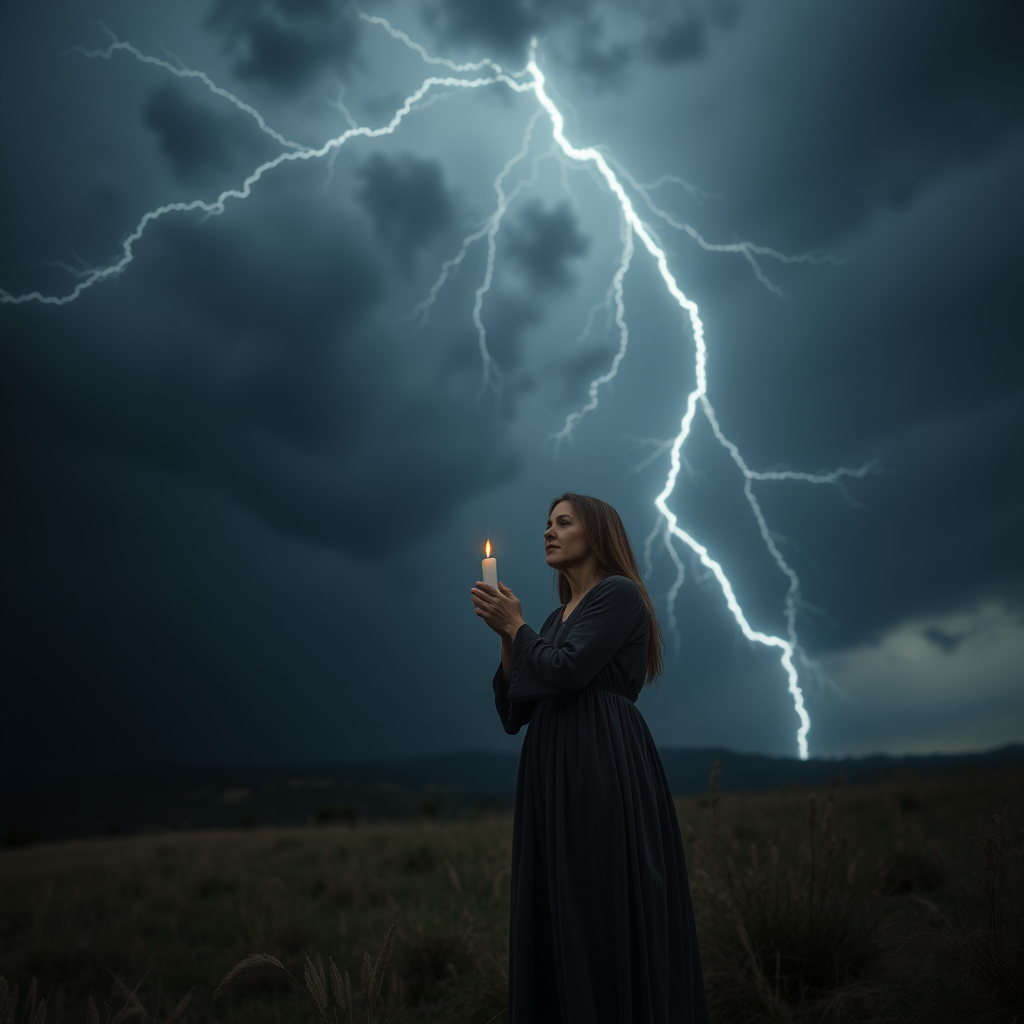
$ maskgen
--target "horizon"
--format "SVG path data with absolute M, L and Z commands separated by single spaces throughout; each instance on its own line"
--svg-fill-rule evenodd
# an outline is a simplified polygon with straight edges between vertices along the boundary
M 228 772 L 246 771 L 272 773 L 278 771 L 316 769 L 339 769 L 378 765 L 402 765 L 410 762 L 439 760 L 447 758 L 473 757 L 518 759 L 518 751 L 499 751 L 480 748 L 436 752 L 427 754 L 413 754 L 384 758 L 374 757 L 356 760 L 314 760 L 246 762 L 186 761 L 137 762 L 126 764 L 97 765 L 86 771 L 74 770 L 76 778 L 97 775 L 129 774 L 135 771 Z M 675 747 L 658 745 L 661 755 L 725 755 L 738 758 L 762 759 L 810 766 L 845 761 L 861 762 L 878 760 L 955 759 L 986 758 L 1007 752 L 1024 750 L 1024 743 L 1014 741 L 994 747 L 978 750 L 914 752 L 900 754 L 882 753 L 847 755 L 836 757 L 813 757 L 803 760 L 796 756 L 767 754 L 721 747 Z M 64 778 L 68 770 L 56 769 L 52 772 L 22 778 L 22 789 L 36 782 Z M 19 788 L 9 785 L 17 776 L 7 776 L 7 789 Z

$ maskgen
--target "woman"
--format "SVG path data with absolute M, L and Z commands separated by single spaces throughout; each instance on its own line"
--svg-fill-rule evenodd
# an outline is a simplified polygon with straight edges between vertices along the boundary
M 471 592 L 476 612 L 502 639 L 501 664 L 493 679 L 496 706 L 506 732 L 515 733 L 530 723 L 522 748 L 516 794 L 512 860 L 509 1007 L 509 1024 L 668 1024 L 707 1022 L 706 1000 L 681 839 L 671 794 L 653 740 L 634 703 L 642 687 L 661 673 L 661 635 L 621 519 L 611 505 L 591 497 L 566 492 L 552 503 L 544 536 L 547 564 L 557 569 L 561 605 L 546 620 L 538 635 L 523 621 L 520 603 L 509 588 L 478 583 Z

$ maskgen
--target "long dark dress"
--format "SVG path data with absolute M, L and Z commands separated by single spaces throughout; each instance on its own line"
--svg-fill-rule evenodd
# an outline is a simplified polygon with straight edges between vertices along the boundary
M 564 623 L 560 607 L 547 618 L 539 635 L 524 624 L 515 635 L 508 695 L 500 666 L 494 678 L 496 706 L 506 732 L 513 733 L 530 723 L 522 748 L 516 794 L 512 861 L 509 1002 L 509 1024 L 702 1024 L 707 1021 L 706 999 L 681 837 L 670 790 L 650 732 L 634 703 L 645 681 L 649 622 L 638 587 L 625 577 L 611 575 L 592 587 Z

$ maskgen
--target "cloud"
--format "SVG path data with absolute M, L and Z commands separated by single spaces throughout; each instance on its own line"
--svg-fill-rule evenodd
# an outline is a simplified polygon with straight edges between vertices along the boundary
M 666 26 L 660 26 L 651 33 L 648 41 L 649 51 L 656 61 L 667 64 L 702 58 L 707 53 L 707 33 L 705 23 L 692 12 Z
M 735 24 L 741 7 L 737 0 L 652 0 L 642 5 L 622 5 L 603 0 L 506 0 L 438 0 L 427 9 L 426 18 L 446 43 L 477 43 L 483 51 L 512 60 L 522 60 L 533 37 L 538 37 L 547 56 L 587 78 L 593 87 L 623 86 L 628 65 L 639 57 L 647 54 L 659 63 L 670 64 L 704 57 L 709 46 L 709 26 L 727 30 Z
M 176 83 L 167 83 L 153 90 L 143 108 L 143 122 L 158 134 L 161 152 L 168 160 L 175 175 L 186 184 L 205 184 L 218 172 L 245 166 L 247 170 L 276 152 L 265 135 L 257 130 L 248 116 L 234 109 L 214 110 L 190 99 Z
M 280 203 L 273 216 L 231 228 L 220 253 L 201 238 L 200 230 L 182 232 L 174 242 L 172 281 L 209 322 L 238 339 L 220 395 L 213 393 L 204 412 L 212 435 L 193 444 L 188 430 L 175 431 L 186 448 L 168 454 L 183 474 L 224 480 L 235 498 L 283 533 L 332 546 L 371 560 L 384 557 L 384 549 L 365 540 L 383 530 L 399 533 L 403 544 L 428 534 L 468 497 L 515 472 L 515 463 L 492 418 L 481 418 L 476 406 L 477 366 L 463 376 L 443 373 L 444 351 L 427 344 L 411 351 L 392 328 L 383 278 L 372 257 L 373 249 L 344 216 L 326 217 L 314 204 L 295 199 Z M 404 495 L 416 494 L 417 515 L 409 518 Z M 222 266 L 212 286 L 207 267 Z
M 504 231 L 504 256 L 524 272 L 529 285 L 540 292 L 551 292 L 571 286 L 575 280 L 569 262 L 586 254 L 589 248 L 589 239 L 579 232 L 577 218 L 567 203 L 562 202 L 548 213 L 539 199 L 524 204 L 517 220 L 507 225 Z
M 159 284 L 169 288 L 178 304 L 188 304 L 205 323 L 227 338 L 259 338 L 295 355 L 317 349 L 352 330 L 384 296 L 383 268 L 348 214 L 309 195 L 285 193 L 281 195 L 260 194 L 248 200 L 244 215 L 220 218 L 217 225 L 178 218 L 161 225 L 162 265 L 145 268 L 149 277 L 163 276 Z
M 515 380 L 514 392 L 525 391 L 531 387 L 532 381 L 529 370 L 523 366 L 524 348 L 524 336 L 529 329 L 538 326 L 543 320 L 542 310 L 537 303 L 519 295 L 501 291 L 492 291 L 482 315 L 487 326 L 488 348 L 506 379 L 510 372 L 526 371 Z M 473 364 L 479 365 L 474 351 Z
M 554 365 L 554 370 L 561 378 L 564 384 L 563 399 L 576 405 L 583 399 L 591 382 L 596 378 L 606 373 L 614 357 L 615 348 L 606 343 L 581 343 L 568 350 Z
M 944 613 L 963 600 L 998 595 L 1010 600 L 1022 593 L 1022 539 L 1019 527 L 1022 493 L 1019 477 L 1007 471 L 1006 443 L 1024 427 L 1020 389 L 983 407 L 934 417 L 922 416 L 905 432 L 892 436 L 881 454 L 881 473 L 854 490 L 867 507 L 856 513 L 860 524 L 844 513 L 842 519 L 860 540 L 850 547 L 833 545 L 811 521 L 800 535 L 829 552 L 820 570 L 834 581 L 827 608 L 858 636 L 866 636 L 912 612 L 919 615 Z M 936 649 L 957 650 L 965 642 L 958 632 L 936 628 L 924 637 Z M 812 623 L 809 634 L 827 641 L 829 631 Z M 867 562 L 857 551 L 870 553 Z
M 994 153 L 1024 125 L 1024 106 L 1017 100 L 1024 88 L 1024 69 L 1018 41 L 1024 34 L 1024 5 L 982 1 L 967 8 L 956 2 L 936 2 L 926 11 L 913 5 L 791 5 L 775 18 L 761 4 L 747 7 L 746 30 L 766 37 L 737 68 L 739 86 L 750 99 L 745 108 L 746 123 L 733 123 L 732 131 L 758 159 L 758 175 L 746 178 L 744 196 L 725 182 L 746 230 L 755 230 L 767 218 L 784 248 L 797 249 L 829 244 L 861 227 L 877 210 L 907 207 L 924 190 L 956 167 Z
M 538 33 L 545 24 L 565 11 L 586 5 L 572 0 L 552 0 L 544 4 L 529 0 L 490 0 L 484 4 L 477 0 L 440 0 L 428 8 L 426 14 L 429 22 L 435 25 L 443 37 L 454 41 L 482 43 L 485 48 L 507 54 L 525 54 L 531 37 Z
M 621 87 L 624 83 L 626 69 L 634 54 L 635 48 L 631 41 L 625 41 L 613 32 L 606 31 L 606 25 L 595 17 L 588 17 L 574 27 L 563 44 L 561 56 L 571 69 L 588 79 L 591 86 L 597 88 Z
M 433 532 L 466 500 L 517 473 L 517 461 L 498 417 L 478 409 L 479 364 L 453 367 L 449 350 L 465 341 L 438 324 L 433 335 L 410 339 L 394 322 L 380 256 L 356 218 L 316 195 L 282 188 L 254 194 L 242 216 L 160 222 L 147 238 L 147 254 L 121 288 L 98 293 L 92 305 L 64 309 L 44 318 L 33 308 L 8 309 L 9 368 L 23 398 L 9 416 L 33 421 L 41 415 L 56 434 L 202 488 L 214 488 L 281 534 L 373 561 Z M 386 529 L 398 538 L 388 549 L 368 540 Z M 62 353 L 52 364 L 35 356 L 43 350 Z M 410 495 L 415 497 L 416 515 L 409 516 Z
M 761 318 L 756 292 L 744 304 L 729 289 L 703 306 L 712 323 L 711 391 L 725 431 L 742 447 L 751 466 L 765 470 L 783 459 L 789 468 L 819 469 L 879 459 L 878 472 L 849 486 L 856 508 L 833 490 L 762 484 L 755 487 L 772 528 L 792 542 L 783 549 L 803 579 L 805 596 L 827 614 L 806 616 L 800 625 L 802 640 L 812 652 L 854 646 L 913 616 L 939 616 L 968 602 L 1023 594 L 1024 536 L 1017 525 L 1024 507 L 1024 484 L 1008 445 L 1024 431 L 1021 347 L 1013 343 L 1020 312 L 1014 304 L 1012 244 L 1024 225 L 1015 197 L 1024 162 L 1024 138 L 997 157 L 958 169 L 933 183 L 908 209 L 877 215 L 849 248 L 845 266 L 801 273 L 792 290 L 794 316 Z M 719 341 L 747 334 L 734 363 Z
M 1024 705 L 1020 701 L 1020 667 L 1024 662 L 1024 615 L 998 602 L 984 602 L 976 607 L 941 616 L 909 620 L 885 632 L 875 644 L 864 644 L 823 657 L 822 666 L 846 695 L 848 701 L 821 719 L 821 739 L 832 753 L 867 753 L 877 750 L 928 751 L 938 749 L 975 749 L 996 746 L 1009 736 L 1024 737 Z M 955 643 L 936 643 L 935 637 L 958 637 Z
M 227 49 L 237 56 L 235 70 L 241 77 L 260 80 L 283 92 L 295 92 L 313 81 L 326 69 L 343 75 L 352 60 L 357 44 L 356 19 L 348 8 L 328 0 L 217 0 L 207 24 L 225 38 Z
M 926 627 L 921 634 L 945 653 L 953 653 L 965 638 L 965 634 L 951 633 L 942 627 L 933 625 Z
M 356 174 L 363 184 L 356 196 L 369 213 L 377 231 L 406 273 L 411 271 L 416 252 L 450 224 L 453 218 L 453 205 L 446 190 L 440 165 L 435 161 L 407 155 L 392 160 L 381 154 L 373 154 Z

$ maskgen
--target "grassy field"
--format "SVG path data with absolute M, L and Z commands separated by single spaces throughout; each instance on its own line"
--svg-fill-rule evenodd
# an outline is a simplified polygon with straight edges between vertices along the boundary
M 179 1020 L 257 1023 L 349 1020 L 331 988 L 331 961 L 339 967 L 337 991 L 345 1002 L 344 973 L 351 975 L 353 1020 L 502 1022 L 505 1002 L 511 818 L 493 816 L 458 822 L 384 823 L 168 834 L 41 845 L 0 851 L 0 975 L 0 1023 L 41 1020 L 39 1001 L 46 998 L 45 1021 Z M 680 798 L 677 805 L 686 845 L 713 1017 L 716 1022 L 1024 1021 L 1024 879 L 1021 874 L 1024 770 L 1014 769 L 838 789 Z M 255 952 L 279 959 L 241 974 L 214 1000 L 215 990 L 231 969 Z M 384 969 L 373 1014 L 366 1004 L 377 960 Z M 392 925 L 398 925 L 385 967 L 379 954 Z

